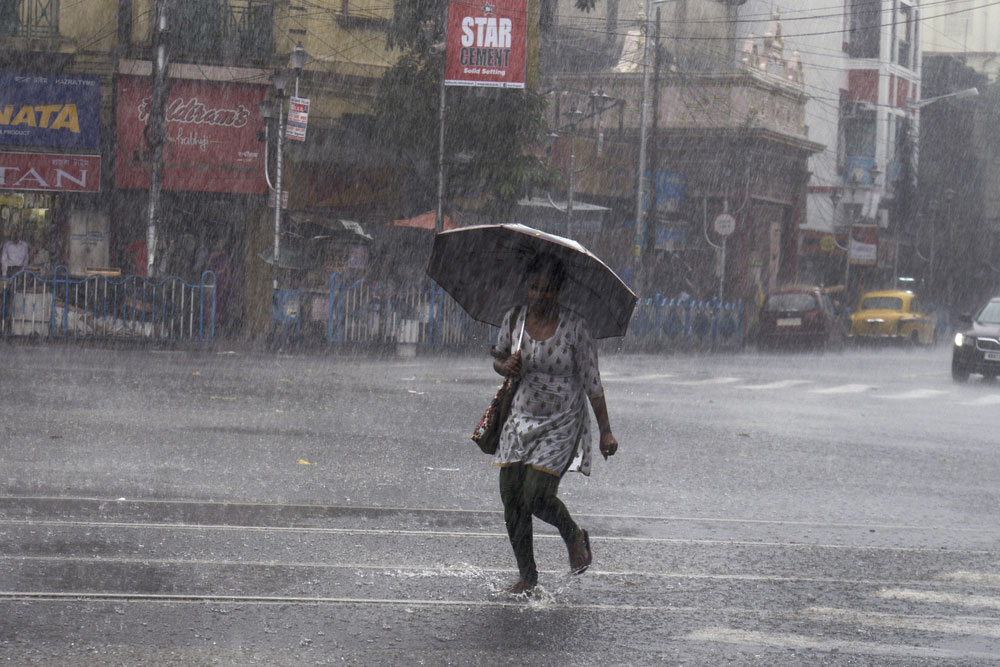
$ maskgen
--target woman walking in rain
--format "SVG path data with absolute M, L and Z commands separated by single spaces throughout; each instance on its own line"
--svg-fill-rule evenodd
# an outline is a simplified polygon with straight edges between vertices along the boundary
M 567 547 L 571 572 L 582 574 L 592 562 L 589 534 L 575 523 L 556 493 L 561 479 L 566 472 L 577 471 L 589 476 L 591 464 L 591 424 L 587 409 L 588 398 L 600 432 L 600 450 L 605 459 L 617 452 L 618 444 L 612 432 L 600 378 L 595 344 L 585 320 L 559 306 L 558 296 L 566 276 L 562 262 L 554 254 L 539 253 L 527 264 L 527 306 L 517 306 L 506 314 L 495 351 L 494 370 L 502 376 L 521 377 L 508 418 L 503 428 L 494 465 L 501 467 L 499 480 L 506 526 L 519 570 L 519 579 L 504 591 L 514 595 L 528 594 L 537 584 L 538 574 L 533 551 L 532 516 L 536 516 L 557 528 Z M 520 349 L 512 353 L 518 338 L 522 339 Z

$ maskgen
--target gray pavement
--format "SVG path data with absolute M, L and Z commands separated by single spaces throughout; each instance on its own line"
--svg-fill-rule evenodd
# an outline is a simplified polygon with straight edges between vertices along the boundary
M 515 575 L 497 498 L 495 471 L 467 436 L 498 382 L 485 356 L 457 355 L 413 359 L 132 351 L 0 345 L 0 457 L 0 663 L 63 665 L 539 664 L 988 665 L 1000 654 L 1000 469 L 995 438 L 1000 387 L 980 382 L 957 386 L 948 379 L 948 350 L 856 350 L 831 355 L 605 356 L 602 363 L 612 423 L 623 449 L 607 463 L 598 458 L 593 477 L 569 476 L 559 492 L 578 521 L 591 531 L 596 563 L 584 576 L 568 575 L 565 551 L 553 529 L 535 522 L 542 590 L 532 600 L 512 600 L 498 593 Z

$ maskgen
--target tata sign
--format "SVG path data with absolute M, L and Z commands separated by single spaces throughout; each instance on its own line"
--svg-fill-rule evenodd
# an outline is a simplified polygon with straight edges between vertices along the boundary
M 100 139 L 100 103 L 101 85 L 99 77 L 76 75 L 43 75 L 0 72 L 0 146 L 40 146 L 66 148 L 98 148 Z
M 100 156 L 94 155 L 42 154 L 0 152 L 0 189 L 54 192 L 100 192 Z
M 527 0 L 489 0 L 466 2 L 455 0 L 449 3 L 445 76 L 445 85 L 514 88 L 525 88 L 527 17 Z
M 166 114 L 163 186 L 166 190 L 220 192 L 263 195 L 268 191 L 264 175 L 264 147 L 257 137 L 265 129 L 257 104 L 267 96 L 267 86 L 171 78 Z M 149 187 L 150 153 L 145 132 L 152 110 L 150 83 L 147 77 L 121 76 L 118 83 L 117 123 L 118 141 L 115 176 L 117 188 L 144 189 Z

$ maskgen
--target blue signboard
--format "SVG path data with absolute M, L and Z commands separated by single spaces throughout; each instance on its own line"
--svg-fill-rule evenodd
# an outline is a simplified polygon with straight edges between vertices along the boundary
M 70 74 L 60 75 L 21 74 L 0 72 L 0 146 L 40 146 L 66 148 L 98 148 L 100 138 L 100 111 L 101 77 Z
M 647 171 L 644 183 L 646 187 L 643 193 L 643 208 L 647 213 L 649 209 L 651 191 L 655 186 L 656 198 L 655 204 L 658 211 L 677 212 L 683 204 L 686 197 L 686 176 L 658 170 L 655 174 L 655 182 L 651 171 Z

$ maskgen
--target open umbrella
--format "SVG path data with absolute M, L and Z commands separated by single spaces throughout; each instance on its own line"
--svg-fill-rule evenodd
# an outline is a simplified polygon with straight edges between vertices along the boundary
M 473 318 L 500 327 L 505 311 L 525 300 L 526 268 L 534 256 L 542 252 L 552 253 L 563 261 L 567 276 L 559 295 L 559 304 L 586 320 L 595 339 L 625 335 L 637 297 L 605 263 L 576 241 L 519 224 L 503 224 L 466 227 L 437 233 L 426 273 L 452 296 Z

